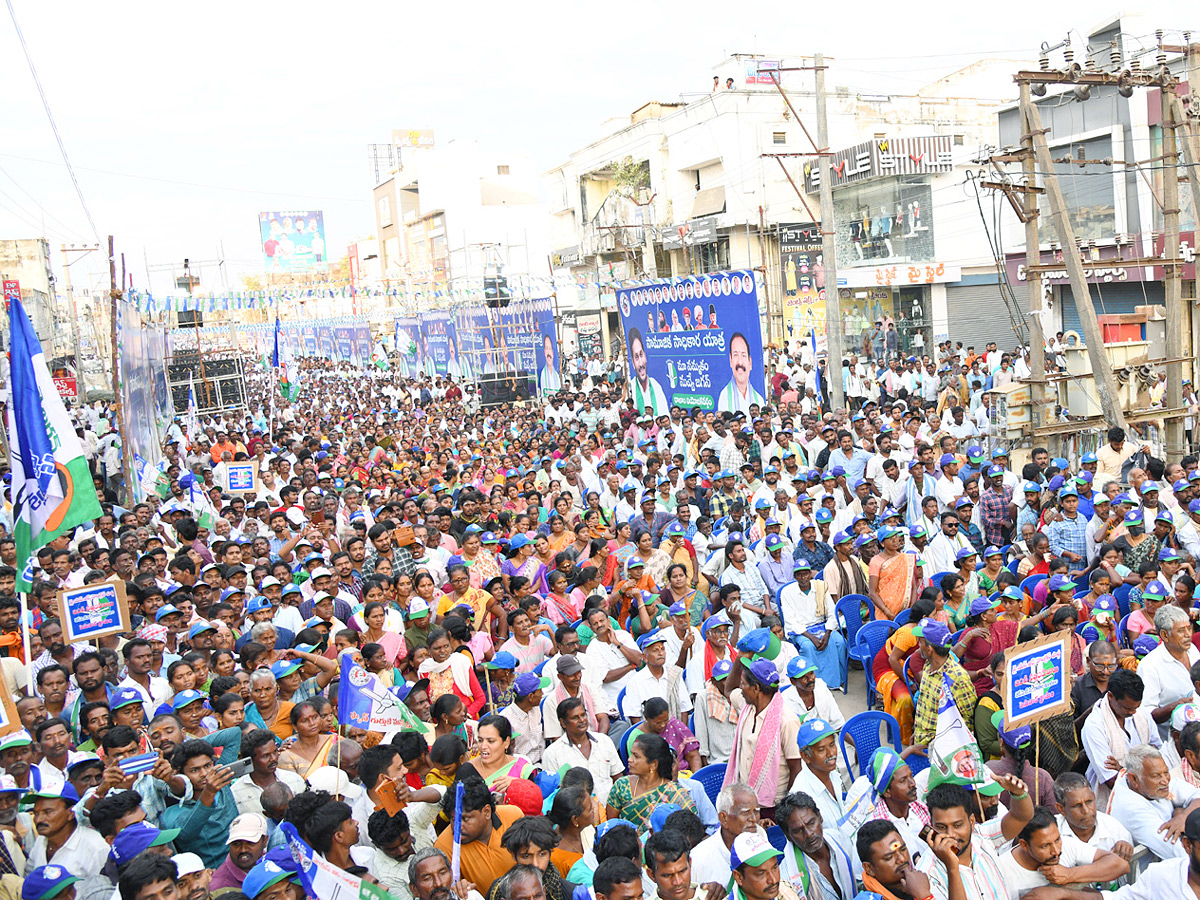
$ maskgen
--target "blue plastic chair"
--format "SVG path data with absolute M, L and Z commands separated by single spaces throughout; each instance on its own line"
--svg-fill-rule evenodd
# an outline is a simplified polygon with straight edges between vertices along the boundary
M 772 825 L 766 829 L 766 838 L 773 847 L 781 852 L 785 852 L 787 844 L 786 836 L 782 828 L 777 825 Z
M 1020 585 L 1021 590 L 1032 597 L 1034 587 L 1039 583 L 1049 577 L 1044 574 L 1039 574 L 1029 576 L 1022 581 Z
M 1129 598 L 1132 586 L 1127 584 L 1122 584 L 1112 591 L 1113 596 L 1117 603 L 1120 615 L 1122 618 L 1129 615 L 1131 611 L 1131 606 Z
M 838 735 L 838 744 L 848 771 L 853 772 L 846 748 L 848 737 L 852 739 L 858 762 L 857 775 L 866 775 L 875 751 L 884 744 L 885 739 L 880 736 L 881 728 L 886 731 L 886 742 L 898 752 L 902 749 L 900 726 L 897 720 L 888 713 L 871 710 L 853 715 L 845 724 Z
M 1007 563 L 1005 568 L 1012 574 L 1016 574 L 1019 566 L 1020 560 L 1018 559 L 1013 559 Z
M 723 763 L 714 763 L 701 768 L 692 775 L 693 779 L 701 783 L 709 800 L 715 804 L 718 795 L 724 780 L 727 764 Z
M 838 601 L 835 607 L 835 612 L 847 643 L 852 646 L 858 629 L 863 623 L 863 611 L 865 607 L 868 620 L 874 617 L 875 607 L 868 596 L 857 594 L 847 594 Z
M 920 659 L 920 653 L 911 653 L 905 660 L 902 670 L 905 684 L 909 691 L 914 707 L 915 708 L 917 701 L 919 689 L 919 683 L 915 678 L 910 668 Z
M 1127 623 L 1130 616 L 1127 614 L 1121 618 L 1117 625 L 1115 634 L 1116 640 L 1116 644 L 1118 648 L 1131 648 L 1131 644 L 1127 634 Z
M 627 688 L 622 688 L 619 693 L 617 699 L 617 708 L 618 716 L 628 720 L 628 716 L 626 716 L 623 708 L 623 704 L 626 694 Z
M 867 700 L 867 708 L 872 709 L 877 695 L 876 685 L 873 673 L 873 662 L 876 656 L 883 648 L 888 638 L 897 627 L 895 622 L 887 620 L 867 622 L 859 631 L 856 637 L 856 645 L 850 652 L 851 657 L 858 660 L 863 667 L 865 675 Z
M 689 715 L 688 724 L 688 728 L 694 735 L 695 731 L 695 714 L 694 709 Z
M 943 578 L 950 574 L 957 574 L 955 573 L 943 571 L 943 572 L 934 573 L 930 578 L 930 583 L 940 589 Z
M 910 623 L 912 612 L 911 608 L 904 608 L 896 616 L 894 620 L 898 628 Z
M 931 764 L 926 754 L 921 751 L 915 751 L 905 758 L 905 760 L 914 776 L 923 771 L 930 768 Z

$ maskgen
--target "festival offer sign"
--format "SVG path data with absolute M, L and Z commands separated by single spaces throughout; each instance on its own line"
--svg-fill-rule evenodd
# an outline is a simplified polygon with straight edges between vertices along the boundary
M 692 277 L 678 282 L 663 282 L 617 290 L 617 303 L 622 319 L 630 368 L 631 392 L 639 411 L 661 416 L 673 405 L 707 411 L 742 411 L 749 417 L 751 404 L 764 405 L 765 373 L 764 358 L 756 284 L 753 271 L 732 271 Z
M 1071 709 L 1069 672 L 1070 668 L 1070 656 L 1069 633 L 1060 632 L 1018 645 L 1005 652 L 1003 695 L 1006 728 L 1029 725 Z
M 72 644 L 130 630 L 129 612 L 124 583 L 119 582 L 99 582 L 79 588 L 62 590 L 57 596 L 65 643 Z

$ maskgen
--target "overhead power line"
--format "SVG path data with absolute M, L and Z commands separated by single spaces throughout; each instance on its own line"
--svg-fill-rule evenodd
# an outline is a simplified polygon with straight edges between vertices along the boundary
M 99 244 L 100 236 L 67 153 L 64 143 L 53 115 L 44 89 L 36 70 L 31 54 L 16 16 L 13 0 L 5 0 L 20 44 L 24 53 L 30 72 L 40 97 L 51 128 L 80 203 L 93 235 Z

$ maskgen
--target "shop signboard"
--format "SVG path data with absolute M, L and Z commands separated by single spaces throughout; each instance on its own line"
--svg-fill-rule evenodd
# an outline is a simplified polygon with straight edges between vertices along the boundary
M 710 411 L 750 412 L 751 404 L 764 405 L 764 359 L 756 283 L 753 271 L 739 270 L 692 277 L 678 282 L 658 282 L 617 290 L 616 296 L 624 330 L 630 367 L 630 390 L 639 411 L 662 415 L 673 405 Z
M 1131 243 L 1120 245 L 1104 245 L 1085 249 L 1082 253 L 1085 275 L 1089 284 L 1101 284 L 1127 282 L 1140 282 L 1148 280 L 1145 266 L 1127 264 L 1124 260 L 1142 257 L 1140 238 Z M 1023 283 L 1030 279 L 1025 253 L 1006 254 L 1006 270 L 1010 284 Z M 1069 283 L 1068 271 L 1064 268 L 1041 272 L 1040 276 L 1043 283 L 1049 285 Z M 1063 263 L 1064 259 L 1061 249 L 1046 249 L 1041 251 L 1041 265 L 1055 265 Z
M 860 143 L 833 153 L 831 159 L 831 178 L 833 189 L 877 177 L 926 174 L 950 172 L 953 168 L 952 138 L 948 134 L 922 137 L 904 138 L 880 138 Z M 818 194 L 820 186 L 819 166 L 815 160 L 804 165 L 803 170 L 806 193 Z
M 812 224 L 781 224 L 778 231 L 785 307 L 785 321 L 791 330 L 791 340 L 807 340 L 810 333 L 815 332 L 818 352 L 824 352 L 827 343 L 823 257 L 823 240 L 819 225 Z

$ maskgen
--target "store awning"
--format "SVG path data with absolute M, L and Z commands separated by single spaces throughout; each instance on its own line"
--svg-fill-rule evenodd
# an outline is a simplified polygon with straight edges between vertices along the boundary
M 721 186 L 699 191 L 696 195 L 690 219 L 721 213 L 725 211 L 725 188 Z

